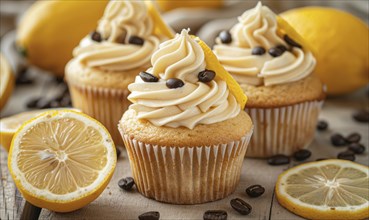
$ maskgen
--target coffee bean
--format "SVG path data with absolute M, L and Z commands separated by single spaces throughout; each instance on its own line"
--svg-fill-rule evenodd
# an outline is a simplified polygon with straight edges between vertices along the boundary
M 90 35 L 92 40 L 97 42 L 101 42 L 102 40 L 101 34 L 99 32 L 95 31 L 93 31 Z
M 290 161 L 289 157 L 285 155 L 279 154 L 273 156 L 269 158 L 268 158 L 267 162 L 269 163 L 267 164 L 274 165 L 281 165 L 288 164 Z
M 219 37 L 222 43 L 227 44 L 231 43 L 232 41 L 232 37 L 229 31 L 222 31 L 221 33 L 220 31 Z
M 29 100 L 29 102 L 28 100 L 26 104 L 27 108 L 31 108 L 32 109 L 37 107 L 37 105 L 38 101 L 42 98 L 33 98 Z
M 350 151 L 346 151 L 339 153 L 337 156 L 338 159 L 348 160 L 351 161 L 355 161 L 355 156 L 354 152 Z
M 269 54 L 274 57 L 277 57 L 282 55 L 284 51 L 278 48 L 270 48 L 268 51 Z
M 340 134 L 336 134 L 338 133 L 334 134 L 331 137 L 331 141 L 332 145 L 337 146 L 342 146 L 347 145 L 347 143 L 344 137 Z
M 251 213 L 252 209 L 252 206 L 243 200 L 239 198 L 238 198 L 230 200 L 230 203 L 233 209 L 234 209 L 238 212 L 243 215 L 247 215 Z
M 140 72 L 139 75 L 144 82 L 158 82 L 159 80 L 160 79 L 155 76 L 147 72 L 143 71 L 144 72 Z
M 251 55 L 262 55 L 266 53 L 266 50 L 262 47 L 255 47 L 253 48 L 251 53 L 253 54 Z
M 353 118 L 358 122 L 361 122 L 366 123 L 364 122 L 369 122 L 369 111 L 364 110 L 360 110 L 358 111 L 353 114 Z
M 310 157 L 311 155 L 311 151 L 305 149 L 301 149 L 301 150 L 296 151 L 293 156 L 294 156 L 295 160 L 299 161 L 303 161 Z
M 139 220 L 159 220 L 160 218 L 160 213 L 156 211 L 149 211 L 151 212 L 147 212 L 140 215 L 138 217 Z
M 284 38 L 285 42 L 291 46 L 301 48 L 303 47 L 298 43 L 296 42 L 291 38 L 287 35 L 284 35 Z
M 349 143 L 358 143 L 361 139 L 361 135 L 359 133 L 355 132 L 356 133 L 353 133 L 349 135 L 346 137 L 346 141 Z
M 198 77 L 201 82 L 207 83 L 211 81 L 215 78 L 215 74 L 216 75 L 214 71 L 210 70 L 205 70 L 200 72 L 199 71 Z
M 279 49 L 282 51 L 283 51 L 283 53 L 289 49 L 285 46 L 283 45 L 279 45 L 275 47 Z
M 265 188 L 260 185 L 251 185 L 253 186 L 249 186 L 246 190 L 246 192 L 249 196 L 254 198 L 257 197 L 261 196 L 265 191 Z
M 205 220 L 227 220 L 227 212 L 222 210 L 209 210 L 204 213 L 203 218 Z
M 183 86 L 184 86 L 184 82 L 182 80 L 175 78 L 171 78 L 167 80 L 166 85 L 168 88 L 172 89 L 179 88 Z
M 359 143 L 351 143 L 348 147 L 348 149 L 356 154 L 360 154 L 364 153 L 366 148 L 365 147 L 365 146 Z
M 131 177 L 125 177 L 127 178 L 123 178 L 118 181 L 118 186 L 123 189 L 127 191 L 131 190 L 133 186 L 135 183 L 133 178 Z
M 144 43 L 144 39 L 141 38 L 137 36 L 130 36 L 129 40 L 127 41 L 131 44 L 133 44 L 142 46 Z
M 328 126 L 328 123 L 327 122 L 323 120 L 319 120 L 317 124 L 317 128 L 320 132 L 321 131 L 327 130 Z

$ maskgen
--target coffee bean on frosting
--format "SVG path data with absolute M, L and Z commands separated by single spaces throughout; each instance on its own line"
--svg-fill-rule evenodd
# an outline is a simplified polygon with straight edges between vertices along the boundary
M 157 82 L 160 80 L 157 77 L 147 72 L 143 71 L 139 73 L 139 75 L 144 82 Z
M 284 35 L 284 38 L 285 42 L 291 46 L 301 48 L 303 47 L 298 43 L 296 42 L 291 38 L 287 35 Z
M 207 83 L 211 81 L 215 78 L 215 74 L 216 75 L 214 71 L 210 70 L 207 70 L 206 68 L 206 70 L 199 72 L 198 77 L 201 82 Z
M 179 88 L 183 86 L 184 86 L 184 82 L 182 80 L 175 78 L 171 78 L 167 80 L 166 85 L 168 88 L 172 89 Z
M 203 218 L 205 220 L 227 220 L 227 212 L 223 210 L 209 210 L 204 213 Z
M 253 48 L 251 53 L 253 54 L 251 55 L 262 55 L 266 53 L 266 50 L 262 47 L 258 47 L 260 46 L 256 47 Z
M 232 37 L 229 31 L 222 31 L 221 33 L 220 31 L 219 37 L 222 43 L 227 44 L 232 42 Z
M 269 54 L 274 57 L 278 57 L 282 55 L 284 52 L 284 51 L 278 48 L 274 47 L 275 48 L 270 48 L 268 51 Z
M 91 39 L 97 42 L 101 42 L 102 40 L 101 34 L 99 32 L 95 31 L 94 30 L 91 34 Z
M 133 44 L 142 46 L 144 43 L 144 39 L 141 38 L 137 36 L 131 36 L 128 41 L 130 44 Z

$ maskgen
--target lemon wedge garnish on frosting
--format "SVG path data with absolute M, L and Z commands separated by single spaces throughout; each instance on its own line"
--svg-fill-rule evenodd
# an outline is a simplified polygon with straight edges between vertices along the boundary
M 152 18 L 155 24 L 155 26 L 154 33 L 158 35 L 164 35 L 170 39 L 172 39 L 175 35 L 173 30 L 164 22 L 159 13 L 156 7 L 152 1 L 145 1 L 146 5 L 147 5 L 148 11 Z
M 192 36 L 198 43 L 201 47 L 204 52 L 207 69 L 212 70 L 216 72 L 216 78 L 220 78 L 220 79 L 225 81 L 231 93 L 233 94 L 243 110 L 245 106 L 247 101 L 247 97 L 240 86 L 228 72 L 226 71 L 210 48 L 199 38 L 195 36 Z
M 277 16 L 277 21 L 278 27 L 277 32 L 279 36 L 283 38 L 286 34 L 295 41 L 301 45 L 303 49 L 307 50 L 315 54 L 315 50 L 313 46 L 306 41 L 288 22 L 281 17 L 279 16 Z

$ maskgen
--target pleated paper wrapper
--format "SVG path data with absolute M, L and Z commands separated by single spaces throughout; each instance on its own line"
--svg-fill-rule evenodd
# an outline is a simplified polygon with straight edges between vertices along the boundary
M 239 140 L 224 144 L 209 146 L 179 147 L 173 147 L 153 145 L 141 142 L 130 138 L 128 134 L 121 132 L 128 153 L 130 164 L 138 191 L 145 196 L 163 202 L 177 204 L 196 204 L 219 200 L 234 192 L 239 181 L 244 158 L 252 132 L 251 131 Z
M 96 119 L 102 123 L 107 129 L 111 135 L 116 145 L 124 145 L 118 129 L 118 124 L 123 114 L 128 108 L 131 103 L 126 99 L 129 94 L 128 89 L 113 89 L 103 88 L 84 86 L 80 86 L 68 83 L 71 94 L 72 102 L 74 107 L 80 109 L 84 113 Z
M 307 148 L 309 144 L 313 141 L 319 114 L 323 104 L 323 101 L 310 101 L 302 103 L 284 107 L 262 109 L 262 108 L 246 108 L 245 110 L 250 116 L 254 125 L 254 133 L 251 139 L 249 147 L 245 157 L 268 157 L 279 154 L 291 155 L 298 150 Z

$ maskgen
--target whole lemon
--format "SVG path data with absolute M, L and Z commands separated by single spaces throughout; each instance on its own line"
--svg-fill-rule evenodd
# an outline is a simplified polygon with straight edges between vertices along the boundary
M 320 7 L 305 7 L 287 11 L 281 14 L 284 19 L 314 47 L 315 51 L 315 56 L 317 60 L 317 65 L 314 73 L 327 85 L 328 95 L 337 95 L 349 93 L 366 85 L 369 81 L 369 58 L 368 54 L 369 30 L 368 26 L 358 18 L 348 13 L 336 9 Z

